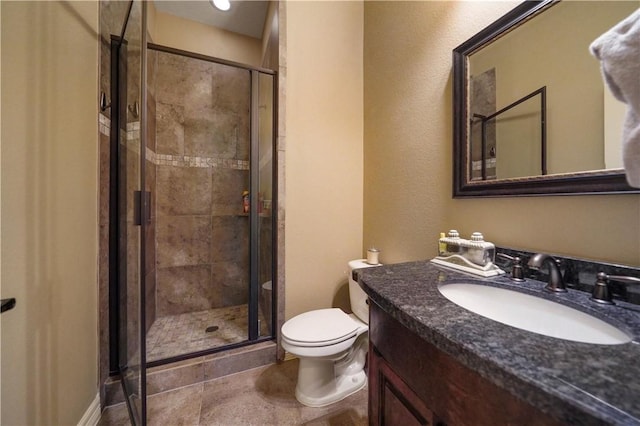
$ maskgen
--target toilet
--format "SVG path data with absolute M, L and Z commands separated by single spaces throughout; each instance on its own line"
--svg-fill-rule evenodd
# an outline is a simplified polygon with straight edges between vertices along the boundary
M 281 330 L 282 345 L 285 350 L 300 359 L 296 391 L 296 399 L 302 404 L 312 407 L 322 407 L 339 401 L 363 388 L 367 382 L 364 366 L 368 349 L 368 307 L 366 294 L 354 279 L 352 270 L 380 265 L 369 265 L 365 259 L 349 261 L 349 293 L 353 314 L 347 314 L 339 308 L 320 309 L 297 315 L 284 323 Z

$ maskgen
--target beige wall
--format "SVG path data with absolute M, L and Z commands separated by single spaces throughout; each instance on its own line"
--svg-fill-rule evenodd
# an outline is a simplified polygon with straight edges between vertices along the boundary
M 273 54 L 274 46 L 270 45 L 270 41 L 274 44 L 277 43 L 278 29 L 278 16 L 279 0 L 271 0 L 269 3 L 265 20 L 261 43 L 261 48 L 262 66 L 265 66 L 265 62 L 269 62 L 269 60 Z M 274 64 L 268 64 L 273 68 Z
M 152 7 L 149 11 L 149 32 L 153 43 L 174 48 L 258 67 L 261 65 L 262 55 L 262 40 L 224 30 L 164 13 Z
M 1 6 L 2 12 L 2 165 L 2 297 L 17 297 L 17 308 L 2 315 L 2 365 L 2 424 L 77 424 L 97 394 L 97 124 L 98 2 L 2 2 Z
M 364 93 L 364 247 L 375 243 L 382 251 L 380 260 L 387 263 L 434 257 L 439 232 L 455 227 L 465 236 L 476 230 L 484 232 L 487 239 L 502 245 L 640 266 L 640 195 L 578 196 L 452 200 L 452 133 L 451 50 L 513 7 L 514 2 L 365 2 Z
M 605 1 L 575 2 L 559 2 L 550 10 L 494 43 L 472 55 L 472 73 L 476 75 L 492 67 L 496 68 L 496 87 L 497 107 L 502 108 L 545 85 L 547 89 L 547 136 L 548 143 L 547 163 L 549 174 L 605 169 L 603 144 L 604 126 L 604 85 L 601 74 L 599 61 L 589 53 L 588 47 L 591 42 L 637 8 L 638 2 L 620 1 Z M 539 96 L 503 115 L 496 125 L 498 145 L 497 168 L 498 178 L 531 175 L 508 169 L 512 165 L 521 165 L 527 162 L 525 156 L 532 164 L 533 174 L 539 174 L 540 168 L 539 155 L 540 136 L 535 137 L 538 150 L 528 153 L 524 149 L 522 138 L 523 123 L 513 123 L 506 117 L 522 114 L 526 111 L 539 111 Z M 540 117 L 530 117 L 528 122 L 538 130 Z M 509 131 L 517 131 L 520 136 L 515 138 Z M 581 155 L 575 155 L 578 146 Z
M 287 319 L 301 312 L 335 305 L 334 299 L 347 280 L 347 261 L 362 256 L 362 215 L 363 163 L 362 159 L 363 123 L 362 105 L 363 91 L 363 4 L 359 2 L 287 2 L 286 23 L 287 57 L 286 112 L 286 310 L 285 315 Z

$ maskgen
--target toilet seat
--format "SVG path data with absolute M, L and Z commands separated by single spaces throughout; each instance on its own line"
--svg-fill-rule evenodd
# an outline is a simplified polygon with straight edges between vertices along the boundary
M 352 338 L 357 335 L 361 325 L 340 309 L 337 308 L 315 310 L 301 314 L 285 322 L 281 330 L 283 339 L 293 345 L 301 347 L 311 347 L 328 346 L 336 344 Z

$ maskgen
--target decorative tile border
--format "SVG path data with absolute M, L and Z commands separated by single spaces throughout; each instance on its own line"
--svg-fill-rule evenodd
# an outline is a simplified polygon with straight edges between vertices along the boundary
M 486 168 L 487 166 L 488 170 L 490 168 L 495 168 L 496 166 L 496 158 L 485 159 Z M 478 160 L 476 161 L 472 161 L 472 170 L 477 171 L 478 171 L 482 169 L 482 160 Z
M 239 170 L 249 170 L 249 161 L 232 159 L 227 159 L 212 157 L 183 156 L 175 155 L 157 154 L 147 148 L 147 156 L 155 165 L 165 165 L 183 167 L 205 168 L 209 167 L 216 168 L 221 168 Z
M 110 118 L 109 118 L 105 115 L 101 113 L 99 113 L 99 133 L 104 135 L 106 136 L 110 136 Z
M 204 168 L 208 167 L 238 170 L 250 170 L 250 162 L 245 160 L 240 160 L 224 158 L 159 154 L 147 147 L 146 150 L 146 157 L 152 164 L 157 165 Z M 140 122 L 132 122 L 127 124 L 126 133 L 126 137 L 128 148 L 137 153 L 139 152 L 139 144 L 131 142 L 137 142 L 140 137 Z M 105 135 L 110 136 L 110 118 L 101 113 L 99 115 L 99 133 Z
M 140 137 L 140 122 L 129 122 L 126 126 L 126 130 L 127 134 L 126 137 L 127 141 L 138 140 Z

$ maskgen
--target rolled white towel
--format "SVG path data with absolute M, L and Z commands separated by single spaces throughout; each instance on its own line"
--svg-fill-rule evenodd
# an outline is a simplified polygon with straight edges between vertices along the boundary
M 632 14 L 596 39 L 590 46 L 591 53 L 601 61 L 601 67 L 603 78 L 613 95 L 627 106 L 622 134 L 623 142 L 622 155 L 628 184 L 640 189 L 640 8 Z

